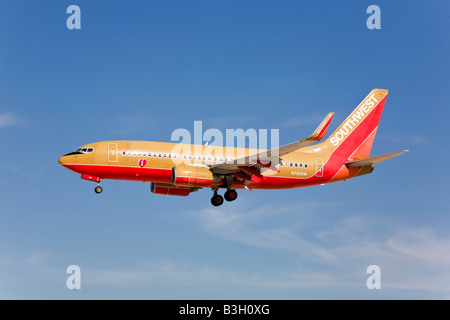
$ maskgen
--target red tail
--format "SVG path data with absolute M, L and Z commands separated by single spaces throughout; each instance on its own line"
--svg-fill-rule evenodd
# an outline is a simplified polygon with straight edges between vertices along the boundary
M 327 150 L 335 156 L 351 160 L 365 158 L 369 156 L 387 96 L 389 90 L 374 89 L 348 117 L 328 139 L 323 142 L 326 146 Z

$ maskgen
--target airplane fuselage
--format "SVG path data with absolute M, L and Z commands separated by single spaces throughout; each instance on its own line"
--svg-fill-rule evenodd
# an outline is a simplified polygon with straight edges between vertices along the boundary
M 310 137 L 267 151 L 254 149 L 144 141 L 107 141 L 88 144 L 60 158 L 59 162 L 65 167 L 81 175 L 83 179 L 97 182 L 96 193 L 102 192 L 101 179 L 127 180 L 151 182 L 151 191 L 156 194 L 185 196 L 201 188 L 210 188 L 215 192 L 210 202 L 215 206 L 222 205 L 224 198 L 218 194 L 218 189 L 226 189 L 224 196 L 226 201 L 234 201 L 237 197 L 236 189 L 283 189 L 304 187 L 339 181 L 371 173 L 375 164 L 406 152 L 402 151 L 371 157 L 370 153 L 388 92 L 382 89 L 374 89 L 343 122 L 330 137 L 322 142 L 318 142 L 324 137 L 334 113 L 329 113 Z
M 80 147 L 80 149 L 93 149 L 90 153 L 71 154 L 61 157 L 60 162 L 63 166 L 77 173 L 83 174 L 102 179 L 126 180 L 172 184 L 171 178 L 172 168 L 180 163 L 195 166 L 206 166 L 221 163 L 225 161 L 234 160 L 245 155 L 254 154 L 262 150 L 192 145 L 183 149 L 191 149 L 193 152 L 177 153 L 173 152 L 177 144 L 171 143 L 144 141 L 105 141 L 93 143 Z M 320 184 L 351 178 L 361 171 L 356 168 L 347 170 L 346 174 L 341 174 L 336 179 L 332 180 L 347 159 L 334 158 L 327 153 L 326 147 L 318 144 L 291 153 L 282 157 L 282 161 L 276 167 L 277 171 L 269 169 L 261 173 L 262 177 L 253 176 L 251 181 L 246 186 L 251 189 L 276 189 L 295 188 Z M 245 183 L 234 183 L 233 189 L 244 189 Z M 211 183 L 208 187 L 212 187 L 215 183 Z M 208 150 L 213 152 L 204 152 Z

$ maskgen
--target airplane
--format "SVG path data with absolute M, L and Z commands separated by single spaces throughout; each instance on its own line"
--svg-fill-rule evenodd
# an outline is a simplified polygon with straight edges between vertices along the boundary
M 405 150 L 370 157 L 370 153 L 389 90 L 374 89 L 326 140 L 319 142 L 325 135 L 334 113 L 329 113 L 310 137 L 270 150 L 188 144 L 182 145 L 175 143 L 144 141 L 106 141 L 87 144 L 61 157 L 58 162 L 66 168 L 80 174 L 82 179 L 98 183 L 94 190 L 98 194 L 102 192 L 101 180 L 107 179 L 150 182 L 151 193 L 163 195 L 186 196 L 202 188 L 210 188 L 214 192 L 210 202 L 214 206 L 221 206 L 225 200 L 232 201 L 237 199 L 239 189 L 286 189 L 320 185 L 349 179 L 372 173 L 376 164 L 409 151 Z M 223 197 L 218 193 L 219 189 L 225 189 Z

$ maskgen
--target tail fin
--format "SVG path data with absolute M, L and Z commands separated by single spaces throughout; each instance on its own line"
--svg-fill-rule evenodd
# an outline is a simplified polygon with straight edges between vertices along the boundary
M 377 89 L 373 89 L 369 94 L 347 118 L 327 140 L 322 143 L 327 144 L 327 150 L 334 153 L 336 156 L 340 156 L 352 160 L 369 157 L 372 146 L 387 96 L 389 90 Z

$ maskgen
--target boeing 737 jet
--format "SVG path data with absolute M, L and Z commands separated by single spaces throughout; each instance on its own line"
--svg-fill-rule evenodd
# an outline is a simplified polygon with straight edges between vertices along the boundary
M 151 192 L 156 194 L 178 196 L 186 196 L 202 188 L 209 188 L 214 192 L 211 201 L 212 205 L 219 206 L 226 200 L 233 201 L 238 197 L 237 189 L 282 189 L 303 187 L 324 184 L 348 179 L 371 173 L 377 163 L 407 152 L 406 150 L 370 157 L 371 150 L 389 90 L 374 89 L 326 140 L 319 142 L 324 137 L 334 113 L 329 113 L 310 137 L 270 150 L 266 150 L 158 142 L 142 141 L 108 141 L 92 143 L 82 146 L 60 158 L 59 163 L 65 167 L 81 175 L 82 179 L 96 182 L 95 193 L 102 193 L 101 180 L 106 179 L 142 181 L 151 183 Z M 225 189 L 224 196 L 219 195 L 219 189 Z

